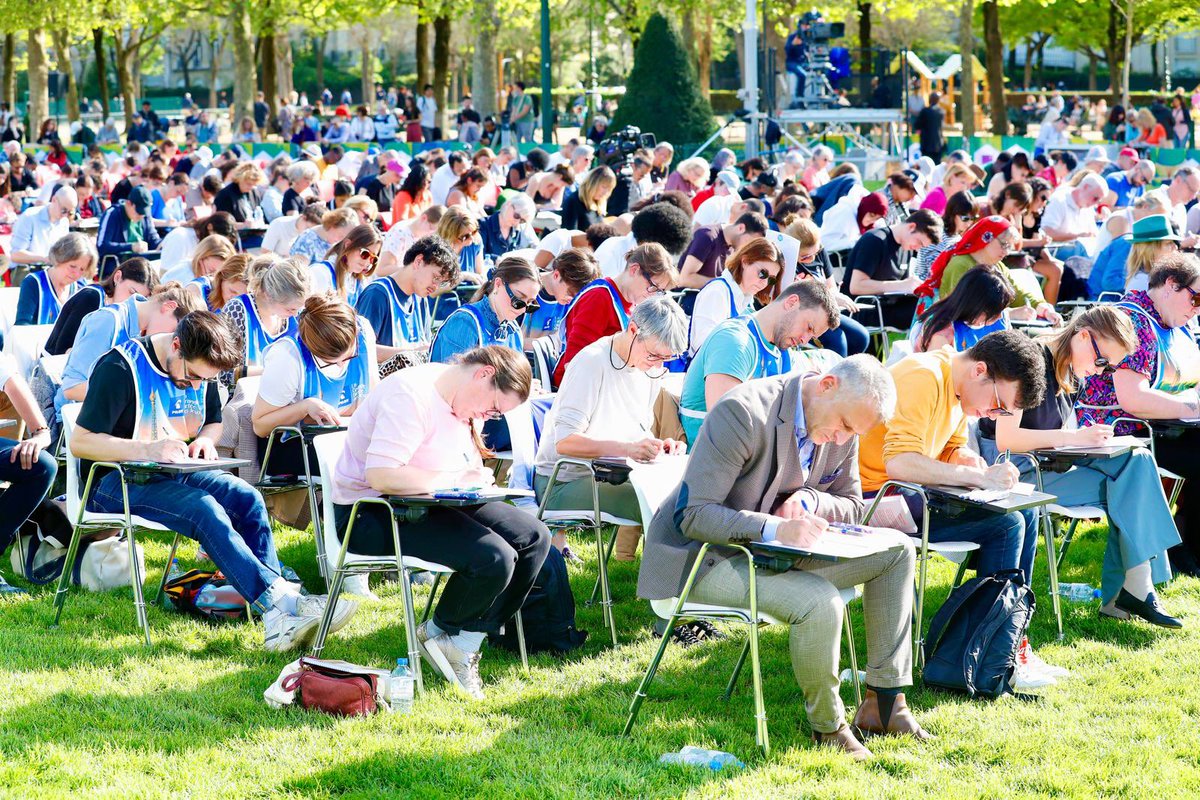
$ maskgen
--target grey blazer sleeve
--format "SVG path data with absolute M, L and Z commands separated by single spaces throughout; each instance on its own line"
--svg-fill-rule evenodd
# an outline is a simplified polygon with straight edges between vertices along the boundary
M 724 543 L 759 540 L 765 523 L 771 516 L 757 511 L 735 509 L 725 505 L 735 483 L 742 477 L 747 464 L 753 460 L 766 441 L 764 431 L 751 417 L 745 405 L 726 399 L 709 412 L 688 462 L 674 513 L 676 527 L 693 540 L 715 543 Z

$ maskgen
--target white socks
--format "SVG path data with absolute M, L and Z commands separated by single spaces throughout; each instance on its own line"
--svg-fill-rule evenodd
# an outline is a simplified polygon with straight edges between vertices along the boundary
M 1146 561 L 1127 570 L 1123 587 L 1129 594 L 1139 600 L 1144 600 L 1153 590 L 1150 562 Z
M 466 653 L 475 653 L 479 651 L 486 636 L 483 632 L 463 631 L 455 635 L 447 635 L 451 642 L 456 647 Z M 432 638 L 446 633 L 436 625 L 432 618 L 427 621 L 427 631 Z
M 273 607 L 291 615 L 295 615 L 297 611 L 297 604 L 301 595 L 296 585 L 289 582 L 281 577 L 276 579 L 268 589 Z

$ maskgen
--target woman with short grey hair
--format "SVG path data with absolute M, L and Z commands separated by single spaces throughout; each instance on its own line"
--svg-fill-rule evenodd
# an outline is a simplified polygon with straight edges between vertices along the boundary
M 29 273 L 21 282 L 14 325 L 52 325 L 56 322 L 64 303 L 78 291 L 86 286 L 96 275 L 97 251 L 91 239 L 79 233 L 68 233 L 50 246 L 48 254 L 49 267 Z
M 653 437 L 654 407 L 666 369 L 664 364 L 682 353 L 687 347 L 687 316 L 672 299 L 654 296 L 635 306 L 627 330 L 599 339 L 579 352 L 570 364 L 545 421 L 536 461 L 534 487 L 540 499 L 546 491 L 556 462 L 561 457 L 591 459 L 607 456 L 648 463 L 662 454 L 683 454 L 687 446 L 681 441 Z M 592 505 L 592 484 L 583 468 L 563 465 L 547 504 L 548 509 L 590 509 Z M 640 520 L 639 502 L 629 482 L 617 487 L 603 482 L 598 486 L 601 510 L 624 519 Z M 621 560 L 633 560 L 641 527 L 621 527 L 613 556 Z M 557 534 L 554 543 L 561 550 L 566 546 L 562 534 Z

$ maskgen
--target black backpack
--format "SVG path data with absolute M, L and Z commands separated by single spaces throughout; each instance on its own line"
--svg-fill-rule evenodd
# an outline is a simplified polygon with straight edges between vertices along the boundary
M 571 589 L 565 560 L 557 548 L 551 547 L 544 563 L 522 607 L 522 615 L 527 651 L 531 653 L 542 652 L 565 653 L 581 647 L 589 634 L 575 627 L 576 606 Z M 489 643 L 516 653 L 519 649 L 515 620 L 509 620 L 501 634 L 489 634 Z
M 1017 654 L 1035 609 L 1035 598 L 1019 570 L 1006 570 L 987 576 L 976 577 L 955 589 L 933 618 L 926 645 L 927 655 L 923 676 L 926 685 L 964 692 L 970 696 L 995 698 L 1012 691 L 1009 682 L 1015 669 Z

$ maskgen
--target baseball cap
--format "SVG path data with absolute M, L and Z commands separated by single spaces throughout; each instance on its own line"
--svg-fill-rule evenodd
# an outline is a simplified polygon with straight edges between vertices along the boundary
M 132 205 L 136 213 L 143 216 L 149 214 L 152 204 L 152 198 L 150 192 L 142 186 L 131 188 L 126 200 Z
M 1124 147 L 1119 152 L 1119 156 L 1133 159 L 1135 162 L 1141 159 L 1136 149 L 1131 147 Z
M 387 170 L 393 172 L 399 175 L 403 175 L 408 171 L 406 166 L 398 160 L 393 159 L 388 161 L 384 168 Z
M 1095 161 L 1106 163 L 1112 163 L 1108 157 L 1106 148 L 1101 145 L 1096 145 L 1089 149 L 1084 159 L 1084 163 Z

